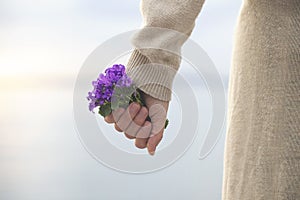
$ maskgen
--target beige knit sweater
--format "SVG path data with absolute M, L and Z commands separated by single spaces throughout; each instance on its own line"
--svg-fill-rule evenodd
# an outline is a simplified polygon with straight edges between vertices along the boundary
M 223 184 L 223 200 L 300 200 L 300 0 L 244 0 L 238 21 L 236 31 L 229 87 L 229 100 Z M 144 19 L 144 28 L 133 38 L 133 43 L 136 48 L 129 61 L 127 71 L 135 81 L 139 84 L 144 92 L 162 100 L 169 101 L 171 97 L 170 87 L 164 87 L 171 85 L 175 74 L 149 64 L 156 63 L 167 66 L 175 71 L 179 68 L 180 58 L 167 52 L 155 49 L 143 49 L 144 45 L 153 43 L 165 46 L 174 41 L 172 34 L 149 34 L 147 27 L 159 27 L 171 29 L 181 32 L 188 37 L 194 28 L 195 21 L 202 7 L 204 0 L 142 0 L 141 9 Z M 179 47 L 184 43 L 185 39 L 178 42 Z M 149 82 L 164 84 L 147 84 Z
M 174 53 L 181 54 L 178 50 L 191 33 L 195 25 L 195 20 L 201 10 L 204 0 L 141 0 L 141 10 L 144 21 L 144 28 L 139 31 L 135 36 L 133 40 L 133 45 L 137 48 L 132 55 L 127 66 L 127 73 L 134 79 L 136 84 L 140 85 L 140 89 L 156 98 L 165 101 L 171 101 L 171 92 L 170 87 L 174 78 L 175 74 L 179 67 L 181 58 Z M 186 36 L 185 38 L 171 31 L 169 32 L 165 30 L 168 29 L 176 31 Z M 156 64 L 161 64 L 165 66 L 164 70 L 159 69 Z M 152 27 L 165 28 L 163 30 L 155 29 L 153 30 L 148 27 Z M 145 49 L 145 48 L 154 46 L 157 49 Z M 150 82 L 159 84 L 147 84 Z M 161 50 L 163 49 L 168 49 L 169 51 Z M 175 41 L 178 37 L 179 42 Z M 136 67 L 140 67 L 137 71 Z M 146 65 L 150 63 L 153 65 Z

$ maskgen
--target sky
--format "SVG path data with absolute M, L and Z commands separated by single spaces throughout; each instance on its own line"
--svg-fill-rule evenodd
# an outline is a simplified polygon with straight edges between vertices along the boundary
M 221 199 L 222 169 L 224 143 L 225 135 L 223 134 L 211 155 L 201 162 L 197 157 L 200 143 L 204 136 L 199 132 L 199 137 L 185 155 L 173 165 L 157 173 L 140 175 L 125 174 L 109 169 L 93 159 L 85 150 L 76 132 L 73 117 L 73 91 L 77 75 L 85 60 L 95 48 L 115 35 L 140 28 L 142 20 L 139 10 L 139 0 L 126 1 L 122 0 L 99 1 L 85 0 L 0 0 L 0 199 L 14 200 L 23 199 L 127 199 L 182 199 L 186 197 L 191 200 L 200 198 L 214 200 Z M 205 50 L 216 66 L 226 87 L 228 80 L 235 26 L 242 1 L 206 0 L 191 37 L 196 42 Z M 131 151 L 135 151 L 124 138 L 112 136 L 113 143 Z M 204 114 L 209 112 L 209 100 L 201 101 L 201 93 L 198 98 Z M 162 146 L 168 146 L 174 136 L 167 136 Z M 209 123 L 209 117 L 203 115 L 203 123 Z M 184 75 L 184 69 L 188 72 L 188 68 L 181 68 Z M 107 130 L 112 128 L 104 125 Z
M 104 41 L 117 34 L 139 28 L 142 22 L 142 19 L 139 12 L 139 2 L 137 1 L 81 1 L 78 0 L 72 1 L 65 0 L 59 1 L 42 0 L 44 1 L 26 0 L 20 1 L 16 0 L 6 1 L 1 0 L 0 21 L 1 26 L 0 39 L 1 44 L 0 49 L 0 75 L 25 75 L 57 73 L 73 74 L 77 72 L 83 61 L 92 50 Z M 232 44 L 233 31 L 240 2 L 228 2 L 224 1 L 208 0 L 205 5 L 197 21 L 197 25 L 191 38 L 197 42 L 207 51 L 223 74 L 228 75 L 230 52 L 225 50 L 231 48 Z M 218 62 L 218 60 L 226 60 L 226 62 Z

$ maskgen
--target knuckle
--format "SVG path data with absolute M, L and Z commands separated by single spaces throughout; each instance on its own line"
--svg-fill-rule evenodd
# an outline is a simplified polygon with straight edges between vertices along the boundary
M 130 123 L 130 119 L 129 121 L 126 116 L 122 116 L 116 124 L 123 130 L 125 130 L 129 123 Z
M 146 143 L 144 142 L 142 142 L 138 140 L 136 140 L 135 145 L 137 148 L 142 149 L 146 148 Z
M 132 103 L 129 108 L 129 113 L 132 115 L 136 114 L 140 109 L 140 105 L 136 103 Z
M 112 112 L 112 118 L 115 120 L 113 121 L 118 121 L 119 119 L 122 115 L 124 111 L 125 110 L 119 109 Z
M 109 123 L 109 121 L 107 117 L 105 117 L 104 120 L 106 123 Z
M 125 132 L 125 137 L 127 137 L 129 139 L 134 139 L 135 137 L 130 134 L 126 133 Z
M 125 121 L 128 123 L 131 123 L 129 122 L 133 121 L 133 119 L 135 115 L 131 114 L 130 111 L 126 110 L 128 111 L 125 111 L 125 112 L 120 119 L 120 121 L 126 122 Z
M 131 135 L 134 135 L 134 137 L 137 133 L 139 129 L 139 126 L 137 124 L 133 123 L 132 123 L 127 127 L 126 132 L 127 133 Z
M 141 138 L 145 138 L 149 137 L 150 131 L 151 130 L 148 130 L 143 127 L 143 129 L 142 127 L 138 133 L 138 137 Z
M 142 126 L 142 131 L 146 133 L 150 134 L 152 128 L 151 124 L 143 127 Z
M 136 126 L 140 128 L 141 128 L 144 122 L 144 119 L 140 117 L 136 117 L 134 120 L 134 126 Z
M 115 126 L 114 124 L 115 128 L 115 130 L 117 130 L 119 132 L 123 132 L 123 131 L 115 122 Z
M 104 121 L 109 124 L 114 123 L 114 121 L 111 116 L 108 116 L 104 118 Z
M 143 126 L 144 123 L 148 114 L 148 113 L 147 109 L 143 107 L 138 114 L 134 119 L 133 121 L 135 125 L 139 127 L 140 129 L 142 125 Z
M 140 111 L 141 115 L 146 117 L 148 114 L 148 109 L 146 107 L 142 107 Z

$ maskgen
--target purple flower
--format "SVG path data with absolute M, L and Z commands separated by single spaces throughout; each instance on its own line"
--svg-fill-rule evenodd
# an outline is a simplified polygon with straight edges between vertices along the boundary
M 116 84 L 117 86 L 122 87 L 130 87 L 132 84 L 132 79 L 131 81 L 130 77 L 128 77 L 125 73 L 118 81 Z
M 87 98 L 89 102 L 89 110 L 93 112 L 96 107 L 99 107 L 99 114 L 104 117 L 108 116 L 112 111 L 116 109 L 121 107 L 125 108 L 127 106 L 132 102 L 136 102 L 144 106 L 145 104 L 138 90 L 133 83 L 133 81 L 127 75 L 125 72 L 125 66 L 121 65 L 115 65 L 105 70 L 105 72 L 100 74 L 96 81 L 92 81 L 93 89 L 90 93 L 89 91 Z M 165 129 L 168 124 L 168 119 L 165 123 Z
M 87 99 L 89 100 L 89 110 L 93 112 L 94 108 L 98 107 L 110 102 L 114 92 L 114 87 L 117 86 L 121 88 L 125 87 L 129 87 L 133 84 L 132 83 L 131 79 L 126 75 L 125 70 L 125 66 L 121 65 L 114 65 L 111 67 L 105 70 L 105 73 L 101 73 L 97 79 L 97 80 L 92 82 L 93 87 L 94 87 L 93 91 L 89 92 L 88 95 Z
M 107 81 L 108 79 L 110 83 L 116 83 L 118 82 L 120 78 L 122 78 L 125 73 L 125 66 L 121 65 L 113 65 L 112 67 L 105 70 Z

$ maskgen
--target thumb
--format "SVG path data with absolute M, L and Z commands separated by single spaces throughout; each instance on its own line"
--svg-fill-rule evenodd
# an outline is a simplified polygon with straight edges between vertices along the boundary
M 147 144 L 147 148 L 150 155 L 154 155 L 156 150 L 156 148 L 161 141 L 163 137 L 163 129 L 160 133 L 152 135 L 148 140 Z
M 156 148 L 162 139 L 163 135 L 166 118 L 167 113 L 165 108 L 160 104 L 153 104 L 149 109 L 149 116 L 151 120 L 152 126 L 151 134 L 149 140 L 148 138 L 147 147 L 148 151 L 150 155 L 154 155 Z

